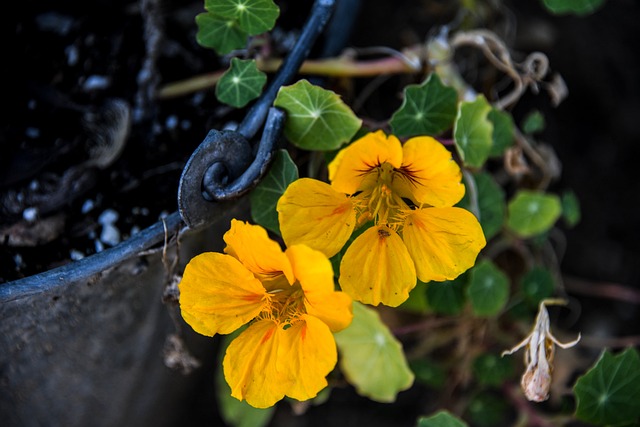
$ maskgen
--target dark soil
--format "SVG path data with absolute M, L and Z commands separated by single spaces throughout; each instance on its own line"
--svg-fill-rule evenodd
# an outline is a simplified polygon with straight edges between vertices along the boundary
M 118 242 L 100 238 L 106 226 L 98 220 L 107 209 L 119 214 L 114 223 L 121 241 L 177 209 L 176 196 L 182 166 L 210 129 L 218 129 L 242 119 L 244 112 L 220 105 L 211 89 L 173 99 L 152 100 L 147 93 L 164 84 L 224 68 L 223 60 L 196 43 L 194 17 L 202 8 L 202 1 L 163 1 L 158 15 L 164 37 L 149 81 L 139 74 L 148 57 L 140 2 L 130 0 L 56 1 L 29 0 L 15 3 L 13 12 L 5 12 L 5 88 L 0 126 L 0 284 L 29 276 L 95 253 Z M 640 292 L 640 217 L 637 213 L 640 179 L 636 163 L 640 156 L 640 56 L 638 52 L 640 5 L 632 0 L 610 0 L 598 13 L 585 17 L 554 17 L 542 9 L 540 0 L 504 2 L 509 11 L 496 17 L 510 24 L 510 43 L 517 52 L 541 51 L 548 54 L 552 70 L 560 73 L 568 85 L 569 97 L 556 109 L 545 94 L 527 94 L 513 111 L 517 123 L 533 108 L 543 111 L 548 125 L 539 137 L 552 146 L 562 165 L 562 178 L 552 188 L 574 190 L 582 204 L 582 220 L 576 228 L 565 230 L 566 251 L 561 262 L 570 294 L 573 288 L 587 313 L 592 306 L 600 308 L 584 323 L 583 335 L 601 329 L 610 336 L 639 334 L 637 305 L 606 302 L 591 292 L 604 282 L 623 285 Z M 424 40 L 435 24 L 446 24 L 451 18 L 448 2 L 438 1 L 365 1 L 347 46 L 389 46 L 398 49 Z M 289 425 L 349 425 L 351 413 L 362 425 L 410 425 L 417 415 L 415 401 L 425 396 L 414 388 L 402 396 L 396 405 L 379 410 L 365 399 L 340 390 L 329 405 L 309 410 L 311 415 L 322 413 L 322 424 L 309 417 L 293 421 L 283 413 Z M 399 91 L 412 77 L 387 78 L 356 113 L 373 120 L 385 119 L 399 104 Z M 286 52 L 285 36 L 298 29 L 312 2 L 307 0 L 281 1 L 280 37 L 272 40 L 275 51 Z M 332 80 L 323 83 L 343 92 L 346 101 L 353 101 L 372 80 L 363 78 L 348 85 Z M 112 145 L 96 153 L 95 146 L 110 140 Z M 215 416 L 200 407 L 204 418 Z M 121 152 L 116 141 L 124 141 Z

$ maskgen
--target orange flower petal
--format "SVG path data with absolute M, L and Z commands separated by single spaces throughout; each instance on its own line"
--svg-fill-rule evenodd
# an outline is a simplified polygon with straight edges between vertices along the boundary
M 283 398 L 287 390 L 292 386 L 294 381 L 289 368 L 287 369 L 288 361 L 282 357 L 283 351 L 283 336 L 285 332 L 278 324 L 270 320 L 261 320 L 253 324 L 232 341 L 227 350 L 223 362 L 223 370 L 225 378 L 231 389 L 231 395 L 240 400 L 245 400 L 252 406 L 259 408 L 265 408 L 270 407 Z M 288 341 L 284 341 L 284 345 L 289 345 Z
M 282 236 L 288 247 L 297 244 L 303 244 L 320 251 L 329 257 L 339 252 L 350 236 L 356 224 L 356 214 L 349 198 L 333 189 L 327 183 L 307 178 L 303 178 L 293 182 L 278 201 L 277 208 Z
M 381 303 L 393 307 L 398 306 L 408 298 L 410 290 L 414 288 L 417 282 L 414 264 L 401 238 L 397 233 L 385 226 L 379 226 L 370 228 L 357 238 L 353 242 L 346 252 L 342 260 L 340 270 L 340 284 L 343 290 L 353 298 L 366 304 L 377 305 Z
M 313 316 L 303 315 L 300 320 L 292 324 L 284 333 L 282 337 L 282 348 L 287 349 L 285 358 L 295 379 L 294 384 L 287 389 L 286 396 L 302 401 L 313 398 L 323 389 L 327 386 L 326 376 L 332 371 L 337 362 L 337 351 L 334 337 L 325 323 Z
M 194 257 L 186 266 L 182 279 L 179 284 L 181 313 L 186 322 L 197 332 L 204 335 L 211 336 L 218 333 L 227 335 L 256 317 L 268 302 L 268 294 L 258 279 L 236 259 L 228 255 L 218 253 L 208 252 Z
M 377 173 L 366 175 L 372 169 L 386 162 L 395 168 L 400 168 L 402 161 L 402 147 L 400 141 L 393 135 L 386 136 L 382 130 L 366 135 L 340 151 L 329 165 L 329 177 L 332 187 L 337 191 L 351 195 L 374 184 L 377 177 Z
M 454 207 L 445 208 L 429 208 L 412 211 L 405 220 L 403 231 L 403 239 L 415 264 L 418 277 L 422 282 L 451 280 L 474 265 L 477 255 L 485 245 L 486 241 L 480 225 L 475 216 L 466 210 Z
M 224 251 L 236 258 L 248 269 L 259 277 L 270 278 L 283 273 L 291 285 L 295 281 L 290 263 L 278 243 L 270 239 L 265 229 L 257 225 L 253 225 L 232 218 L 230 229 L 224 234 L 224 241 L 228 244 Z
M 430 137 L 425 137 L 410 138 L 403 146 L 403 160 L 401 169 L 394 174 L 393 189 L 402 197 L 409 198 L 417 204 L 426 204 L 437 207 L 449 207 L 454 205 L 464 196 L 465 190 L 464 186 L 461 182 L 461 171 L 457 163 L 452 159 L 452 155 L 441 143 Z
M 305 295 L 304 303 L 308 314 L 317 317 L 329 326 L 331 330 L 335 332 L 344 329 L 352 322 L 352 300 L 347 294 L 335 291 L 333 270 L 330 262 L 325 255 L 304 245 L 295 245 L 288 248 L 286 253 L 290 260 L 296 277 L 300 283 Z

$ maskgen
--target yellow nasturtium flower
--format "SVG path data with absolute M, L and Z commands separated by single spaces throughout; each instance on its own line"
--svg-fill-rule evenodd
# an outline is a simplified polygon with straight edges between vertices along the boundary
M 441 143 L 430 137 L 414 137 L 402 145 L 396 137 L 378 131 L 366 135 L 340 151 L 329 165 L 329 184 L 308 178 L 299 179 L 291 184 L 280 199 L 277 206 L 283 239 L 289 245 L 304 244 L 319 250 L 329 257 L 338 253 L 356 228 L 370 221 L 374 224 L 355 239 L 342 258 L 340 269 L 340 284 L 343 290 L 355 299 L 367 304 L 397 306 L 406 300 L 419 279 L 424 282 L 451 280 L 474 265 L 477 255 L 486 243 L 480 224 L 469 211 L 453 206 L 463 197 L 465 189 L 461 181 L 461 171 L 449 152 Z
M 278 243 L 269 238 L 264 228 L 232 219 L 230 230 L 224 236 L 226 254 L 209 252 L 198 255 L 189 262 L 179 285 L 181 314 L 196 332 L 204 335 L 229 334 L 244 325 L 250 325 L 229 344 L 223 362 L 223 372 L 234 397 L 258 408 L 270 407 L 285 396 L 304 401 L 314 397 L 327 385 L 326 377 L 337 363 L 336 344 L 332 333 L 346 328 L 352 320 L 352 299 L 346 294 L 335 290 L 331 263 L 323 253 L 303 245 L 293 245 L 283 252 Z

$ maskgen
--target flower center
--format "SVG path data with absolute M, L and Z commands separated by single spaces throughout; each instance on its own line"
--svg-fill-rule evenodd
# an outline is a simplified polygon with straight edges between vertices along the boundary
M 282 280 L 278 280 L 279 284 L 271 282 L 268 294 L 270 295 L 269 302 L 258 317 L 260 319 L 270 319 L 285 327 L 290 324 L 307 312 L 304 303 L 304 292 L 300 284 L 296 281 L 293 285 L 289 285 L 283 275 Z
M 380 224 L 389 226 L 391 228 L 395 229 L 402 223 L 402 217 L 401 213 L 409 208 L 402 198 L 393 191 L 392 184 L 396 171 L 391 164 L 385 162 L 370 171 L 372 176 L 377 176 L 372 185 L 368 186 L 357 196 L 361 201 L 360 206 L 366 216 L 373 219 L 376 225 Z

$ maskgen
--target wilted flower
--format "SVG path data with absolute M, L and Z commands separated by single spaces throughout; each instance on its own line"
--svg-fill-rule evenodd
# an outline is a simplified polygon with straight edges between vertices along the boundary
M 555 349 L 554 344 L 564 349 L 569 348 L 577 344 L 580 339 L 580 333 L 577 339 L 568 343 L 561 343 L 551 334 L 549 317 L 546 305 L 566 304 L 566 301 L 557 299 L 546 299 L 540 302 L 539 310 L 534 327 L 530 335 L 511 349 L 503 352 L 502 356 L 511 354 L 525 346 L 525 361 L 526 369 L 521 380 L 521 385 L 525 395 L 529 401 L 541 402 L 548 399 L 552 376 L 554 355 Z

